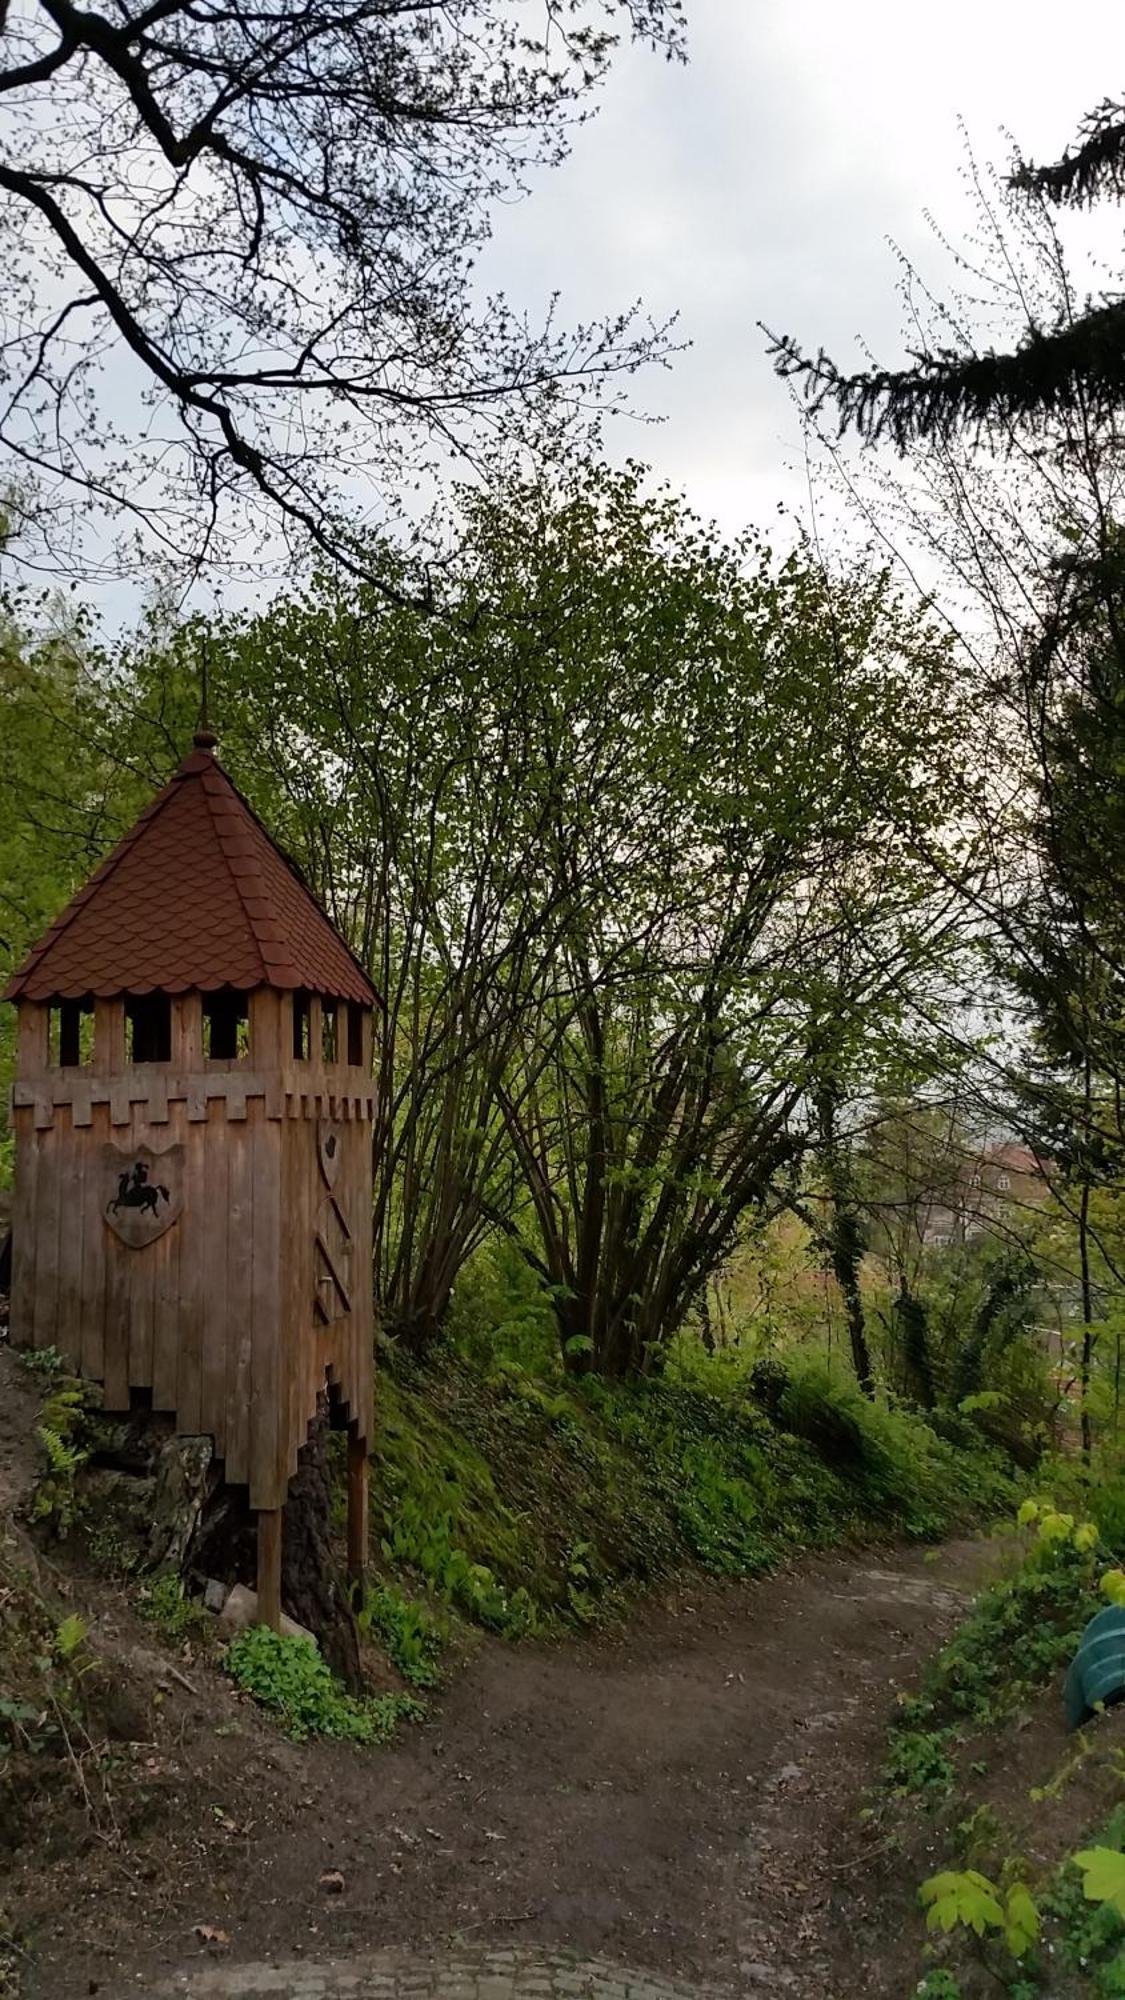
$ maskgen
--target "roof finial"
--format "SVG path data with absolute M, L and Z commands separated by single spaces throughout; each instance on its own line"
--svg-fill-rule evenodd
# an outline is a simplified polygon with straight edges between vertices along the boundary
M 209 680 L 209 643 L 205 634 L 203 638 L 201 661 L 201 693 L 199 723 L 193 738 L 193 746 L 197 751 L 212 752 L 218 742 L 209 725 L 208 706 Z

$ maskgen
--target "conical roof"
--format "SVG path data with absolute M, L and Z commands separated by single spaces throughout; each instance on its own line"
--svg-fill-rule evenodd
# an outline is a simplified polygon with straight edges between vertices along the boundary
M 6 987 L 3 998 L 41 1001 L 205 990 L 301 989 L 370 1006 L 376 998 L 365 972 L 213 755 L 213 737 L 202 731 L 180 769 L 41 939 Z

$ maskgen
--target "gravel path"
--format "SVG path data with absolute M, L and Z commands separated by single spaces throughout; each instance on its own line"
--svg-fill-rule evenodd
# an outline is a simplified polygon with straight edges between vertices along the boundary
M 170 1763 L 161 1782 L 194 1784 L 194 1804 L 151 1841 L 141 1884 L 103 1872 L 85 1925 L 77 1874 L 53 1946 L 44 1926 L 26 2000 L 68 2000 L 71 1994 L 241 2000 L 272 1993 L 293 2000 L 690 2000 L 719 1994 L 755 2000 L 902 2000 L 915 1981 L 920 1933 L 914 1888 L 859 1817 L 865 1789 L 877 1770 L 896 1693 L 947 1635 L 994 1559 L 986 1544 L 962 1541 L 935 1551 L 902 1548 L 807 1557 L 750 1585 L 699 1586 L 635 1609 L 633 1624 L 618 1633 L 556 1646 L 485 1644 L 459 1675 L 428 1724 L 374 1755 L 335 1745 L 286 1746 L 256 1725 L 249 1737 L 184 1716 L 185 1765 Z

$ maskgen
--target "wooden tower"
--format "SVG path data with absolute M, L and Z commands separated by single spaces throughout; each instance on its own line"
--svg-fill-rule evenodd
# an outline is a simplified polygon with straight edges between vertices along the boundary
M 358 1579 L 366 1550 L 367 1443 L 372 1407 L 371 1193 L 372 989 L 367 976 L 215 759 L 213 738 L 202 730 L 178 772 L 34 949 L 3 994 L 18 1006 L 11 1335 L 14 1344 L 58 1348 L 76 1370 L 102 1384 L 107 1410 L 143 1403 L 172 1414 L 179 1434 L 210 1436 L 228 1484 L 245 1484 L 258 1518 L 259 1609 L 268 1623 L 279 1622 L 282 1519 L 288 1483 L 325 1387 L 349 1434 L 348 1569 Z

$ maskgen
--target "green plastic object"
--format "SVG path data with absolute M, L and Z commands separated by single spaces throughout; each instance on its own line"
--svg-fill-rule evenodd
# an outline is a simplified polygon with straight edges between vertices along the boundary
M 1111 1606 L 1097 1613 L 1088 1623 L 1082 1635 L 1077 1652 L 1068 1670 L 1064 1688 L 1064 1703 L 1068 1727 L 1075 1728 L 1090 1719 L 1098 1703 L 1106 1705 L 1125 1696 L 1125 1607 Z

